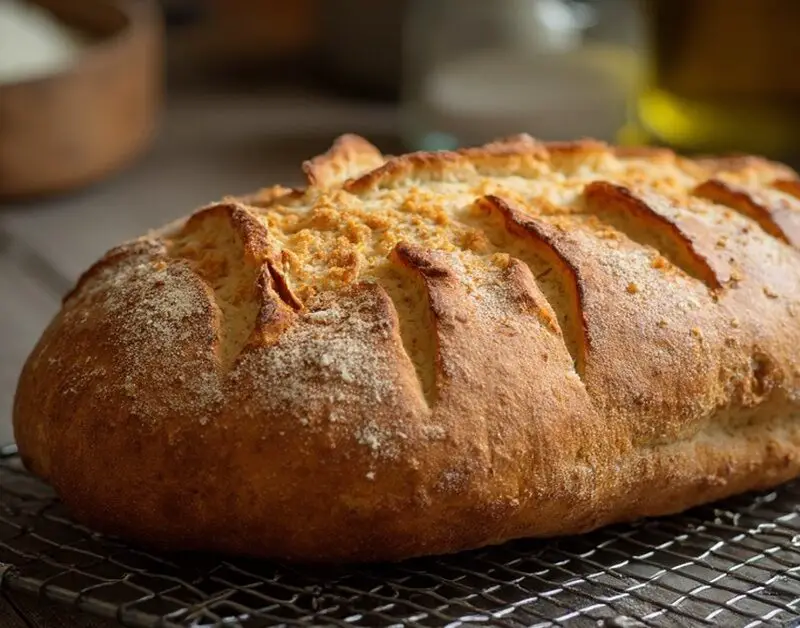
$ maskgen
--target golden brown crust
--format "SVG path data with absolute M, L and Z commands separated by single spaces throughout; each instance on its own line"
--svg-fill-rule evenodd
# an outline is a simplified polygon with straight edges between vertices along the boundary
M 343 135 L 337 139 L 328 152 L 305 162 L 302 167 L 303 171 L 306 175 L 309 186 L 325 189 L 340 184 L 362 172 L 373 170 L 383 164 L 385 158 L 376 147 L 359 136 L 353 135 Z
M 574 533 L 641 516 L 666 514 L 742 491 L 773 485 L 800 474 L 800 255 L 797 251 L 798 179 L 789 168 L 754 158 L 686 160 L 665 149 L 622 149 L 591 141 L 546 144 L 524 135 L 461 151 L 385 157 L 363 139 L 345 135 L 328 153 L 303 164 L 310 186 L 303 191 L 278 187 L 208 206 L 188 218 L 112 250 L 84 274 L 33 351 L 21 375 L 14 408 L 15 433 L 25 464 L 52 483 L 76 517 L 97 528 L 166 547 L 211 550 L 308 560 L 374 560 L 454 551 L 519 537 Z

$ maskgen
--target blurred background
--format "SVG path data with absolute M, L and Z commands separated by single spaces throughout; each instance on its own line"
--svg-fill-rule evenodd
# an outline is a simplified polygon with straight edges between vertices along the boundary
M 0 425 L 0 443 L 12 438 L 8 417 L 20 365 L 77 276 L 109 247 L 225 194 L 242 194 L 273 183 L 300 184 L 300 161 L 326 149 L 336 134 L 361 133 L 387 152 L 452 148 L 522 131 L 547 140 L 589 136 L 616 142 L 665 144 L 687 152 L 755 152 L 797 164 L 800 137 L 800 0 L 123 0 L 0 0 Z

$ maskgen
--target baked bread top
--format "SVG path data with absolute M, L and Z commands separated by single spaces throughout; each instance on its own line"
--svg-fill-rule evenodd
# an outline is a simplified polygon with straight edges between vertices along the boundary
M 800 360 L 800 180 L 790 168 L 757 158 L 685 159 L 663 149 L 623 149 L 592 141 L 548 145 L 523 135 L 460 151 L 386 157 L 359 136 L 344 136 L 325 154 L 304 163 L 305 189 L 273 188 L 206 206 L 188 218 L 112 250 L 83 275 L 30 357 L 20 379 L 14 414 L 16 436 L 26 465 L 51 482 L 78 517 L 100 528 L 168 546 L 320 560 L 393 558 L 455 550 L 527 535 L 566 534 L 633 517 L 671 512 L 750 488 L 770 485 L 800 473 Z

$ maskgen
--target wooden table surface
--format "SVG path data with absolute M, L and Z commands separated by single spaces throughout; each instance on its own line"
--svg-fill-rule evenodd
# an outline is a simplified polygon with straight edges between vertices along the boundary
M 10 411 L 19 368 L 66 292 L 81 272 L 111 246 L 179 216 L 200 205 L 228 194 L 244 193 L 272 183 L 300 184 L 300 161 L 326 149 L 333 137 L 347 130 L 364 134 L 383 146 L 396 128 L 396 114 L 391 106 L 349 102 L 294 88 L 274 88 L 246 93 L 182 93 L 168 98 L 154 145 L 149 152 L 123 172 L 89 189 L 57 198 L 0 206 L 0 405 L 0 445 L 12 440 Z M 114 625 L 32 597 L 5 592 L 0 594 L 0 628 L 96 628 Z M 396 150 L 396 140 L 387 149 Z

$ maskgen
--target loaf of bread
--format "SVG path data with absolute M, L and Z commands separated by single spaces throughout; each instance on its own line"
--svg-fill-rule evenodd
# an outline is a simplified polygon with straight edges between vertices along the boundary
M 77 519 L 97 529 L 170 549 L 195 549 L 313 561 L 377 560 L 456 551 L 521 537 L 576 534 L 614 522 L 671 513 L 747 490 L 773 486 L 800 474 L 800 179 L 790 168 L 758 158 L 685 159 L 663 149 L 622 149 L 591 141 L 548 145 L 520 135 L 474 149 L 387 157 L 360 137 L 344 136 L 326 153 L 302 165 L 309 185 L 302 189 L 274 188 L 208 205 L 186 219 L 111 250 L 82 276 L 32 353 L 21 375 L 14 408 L 15 433 L 26 466 L 52 484 Z

